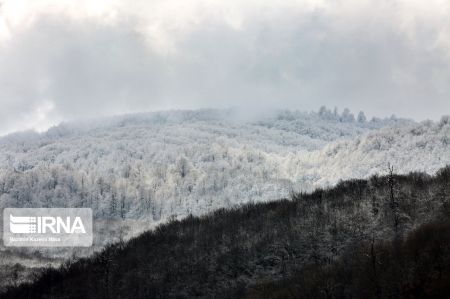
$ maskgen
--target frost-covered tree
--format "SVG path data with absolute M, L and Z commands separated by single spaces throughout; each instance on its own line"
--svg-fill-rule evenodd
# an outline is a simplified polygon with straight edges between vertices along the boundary
M 343 122 L 354 122 L 355 120 L 354 116 L 350 111 L 348 108 L 345 108 L 341 115 L 340 120 Z
M 357 120 L 359 123 L 363 123 L 367 121 L 367 119 L 363 111 L 361 111 L 358 113 Z

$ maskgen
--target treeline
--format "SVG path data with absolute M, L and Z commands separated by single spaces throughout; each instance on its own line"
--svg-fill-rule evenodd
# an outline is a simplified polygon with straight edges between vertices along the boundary
M 355 180 L 345 181 L 330 189 L 321 189 L 309 194 L 294 194 L 292 198 L 270 203 L 250 204 L 231 210 L 219 210 L 210 215 L 199 218 L 191 216 L 181 221 L 172 221 L 125 243 L 112 244 L 92 257 L 69 261 L 58 269 L 48 269 L 33 283 L 9 289 L 1 298 L 188 298 L 192 297 L 215 298 L 386 298 L 445 298 L 449 296 L 450 242 L 450 167 L 446 167 L 435 176 L 417 173 L 401 176 L 392 173 L 382 177 L 375 176 L 367 180 Z

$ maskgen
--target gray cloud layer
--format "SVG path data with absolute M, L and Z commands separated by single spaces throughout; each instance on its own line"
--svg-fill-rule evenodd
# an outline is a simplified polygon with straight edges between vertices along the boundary
M 409 12 L 396 1 L 383 1 L 383 7 L 373 2 L 373 10 L 369 5 L 349 13 L 340 6 L 307 10 L 282 8 L 270 10 L 249 10 L 242 7 L 242 15 L 231 21 L 222 15 L 209 17 L 206 8 L 196 22 L 179 23 L 175 29 L 161 25 L 152 28 L 167 29 L 152 35 L 142 29 L 142 17 L 128 13 L 119 14 L 111 23 L 94 17 L 78 18 L 61 13 L 36 13 L 30 25 L 16 26 L 9 38 L 0 41 L 0 133 L 33 127 L 42 128 L 61 120 L 138 111 L 178 108 L 221 107 L 237 106 L 251 111 L 273 107 L 305 110 L 316 109 L 322 105 L 348 107 L 354 110 L 365 110 L 368 114 L 386 115 L 395 114 L 418 119 L 435 118 L 450 112 L 450 78 L 448 20 L 424 17 L 417 11 Z M 410 15 L 415 16 L 413 21 L 405 22 Z

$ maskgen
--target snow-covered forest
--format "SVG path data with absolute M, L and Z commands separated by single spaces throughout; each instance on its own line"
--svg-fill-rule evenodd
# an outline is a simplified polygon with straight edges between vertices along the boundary
M 0 207 L 93 207 L 96 217 L 112 219 L 138 219 L 157 223 L 170 218 L 202 214 L 223 207 L 228 207 L 247 202 L 256 202 L 280 199 L 294 192 L 310 190 L 315 187 L 333 185 L 342 179 L 367 177 L 377 173 L 385 173 L 387 164 L 391 163 L 399 173 L 419 170 L 432 173 L 450 162 L 450 121 L 447 116 L 437 123 L 429 121 L 421 123 L 394 118 L 367 120 L 363 113 L 355 116 L 346 109 L 341 113 L 322 108 L 316 113 L 281 111 L 257 119 L 245 120 L 234 110 L 221 110 L 177 111 L 129 115 L 100 120 L 61 124 L 41 134 L 30 132 L 16 133 L 0 139 Z
M 288 198 L 300 191 L 311 191 L 317 187 L 332 186 L 343 180 L 351 178 L 366 178 L 375 174 L 386 174 L 388 162 L 394 166 L 395 172 L 425 171 L 431 174 L 450 163 L 450 117 L 444 117 L 438 122 L 425 121 L 421 123 L 393 117 L 367 120 L 362 112 L 355 116 L 347 110 L 341 113 L 322 108 L 317 112 L 278 111 L 256 119 L 248 119 L 233 110 L 176 111 L 128 115 L 91 121 L 64 123 L 40 134 L 33 132 L 17 133 L 0 138 L 0 207 L 92 207 L 95 215 L 94 228 L 94 244 L 92 248 L 45 249 L 21 248 L 13 251 L 0 247 L 0 280 L 21 267 L 19 281 L 31 280 L 41 267 L 50 264 L 58 265 L 68 256 L 87 256 L 108 244 L 137 235 L 171 219 L 194 215 L 202 215 L 223 207 L 227 208 L 251 202 L 263 202 Z

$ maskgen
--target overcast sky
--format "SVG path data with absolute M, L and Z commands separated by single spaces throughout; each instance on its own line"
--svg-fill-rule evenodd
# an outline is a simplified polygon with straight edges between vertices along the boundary
M 0 0 L 0 134 L 31 128 L 42 130 L 60 121 L 141 111 L 180 109 L 241 107 L 253 112 L 276 107 L 303 110 L 316 110 L 322 105 L 342 109 L 347 107 L 356 112 L 363 110 L 370 116 L 388 116 L 392 114 L 422 120 L 427 118 L 439 119 L 441 115 L 450 113 L 450 2 L 446 0 L 298 0 L 249 0 L 163 0 L 159 1 L 123 0 L 28 0 Z

